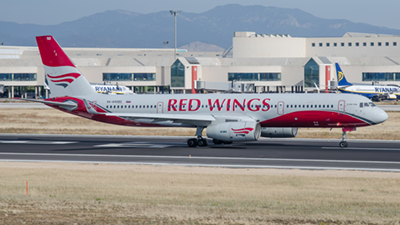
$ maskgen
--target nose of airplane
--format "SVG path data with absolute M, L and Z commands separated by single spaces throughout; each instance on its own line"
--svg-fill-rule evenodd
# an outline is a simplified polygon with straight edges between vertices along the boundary
M 386 121 L 388 119 L 388 115 L 383 109 L 379 108 L 376 109 L 378 109 L 375 115 L 375 121 L 378 125 L 378 123 L 382 123 Z

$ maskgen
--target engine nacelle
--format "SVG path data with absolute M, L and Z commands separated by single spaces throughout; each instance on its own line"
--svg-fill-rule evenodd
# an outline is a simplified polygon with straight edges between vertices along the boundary
M 264 137 L 285 138 L 283 137 L 296 137 L 298 133 L 298 128 L 282 127 L 262 127 L 261 130 L 261 136 Z
M 227 142 L 236 141 L 253 141 L 257 140 L 260 136 L 261 130 L 260 124 L 254 121 L 242 121 L 238 122 L 231 122 L 214 124 L 207 127 L 207 135 L 209 138 L 213 138 L 218 140 Z

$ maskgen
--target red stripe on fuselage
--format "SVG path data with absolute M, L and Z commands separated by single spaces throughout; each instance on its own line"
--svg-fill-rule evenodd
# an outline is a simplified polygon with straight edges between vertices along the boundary
M 367 122 L 347 114 L 337 112 L 327 111 L 299 111 L 286 114 L 267 120 L 260 122 L 261 127 L 329 127 L 354 127 L 367 126 L 372 125 Z

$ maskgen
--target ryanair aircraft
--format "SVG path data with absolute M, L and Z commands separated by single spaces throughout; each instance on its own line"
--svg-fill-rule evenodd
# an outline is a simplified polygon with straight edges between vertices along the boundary
M 400 88 L 396 86 L 384 86 L 366 85 L 368 84 L 362 85 L 354 85 L 348 82 L 338 63 L 335 63 L 336 67 L 338 84 L 338 90 L 342 93 L 347 93 L 358 94 L 364 96 L 373 100 L 373 101 L 388 100 L 396 100 L 400 98 Z

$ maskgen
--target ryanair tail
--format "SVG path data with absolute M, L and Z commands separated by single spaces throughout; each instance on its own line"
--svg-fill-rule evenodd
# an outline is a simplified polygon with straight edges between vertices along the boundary
M 86 79 L 76 67 L 70 59 L 61 48 L 54 38 L 51 36 L 37 36 L 36 39 L 38 46 L 41 58 L 44 65 L 45 71 L 45 82 L 49 87 L 51 92 L 51 96 L 54 97 L 68 96 L 79 97 L 95 94 L 97 94 Z
M 351 86 L 352 84 L 347 81 L 338 63 L 335 63 L 336 67 L 337 74 L 338 86 Z

